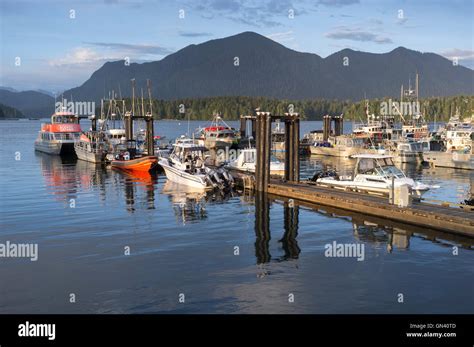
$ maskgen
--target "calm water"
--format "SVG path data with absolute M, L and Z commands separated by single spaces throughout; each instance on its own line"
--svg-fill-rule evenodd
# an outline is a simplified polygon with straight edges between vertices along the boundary
M 0 242 L 39 243 L 39 260 L 0 258 L 0 313 L 336 313 L 474 313 L 474 261 L 473 240 L 315 206 L 301 206 L 293 213 L 277 200 L 256 206 L 254 197 L 235 194 L 205 194 L 187 191 L 170 183 L 162 176 L 130 177 L 118 172 L 75 160 L 63 161 L 59 158 L 35 153 L 32 145 L 41 122 L 2 121 L 0 125 L 1 180 L 0 191 Z M 421 181 L 441 185 L 440 189 L 428 193 L 426 197 L 458 202 L 468 197 L 473 178 L 468 172 L 445 169 L 427 169 L 406 167 L 406 171 Z M 354 258 L 328 258 L 324 256 L 325 245 L 334 241 L 341 243 L 362 243 L 365 248 L 365 261 L 358 261 Z M 350 170 L 353 164 L 349 161 L 312 158 L 302 160 L 302 175 L 308 178 L 317 168 L 328 167 Z M 155 132 L 172 138 L 187 131 L 187 122 L 158 122 Z M 320 122 L 303 122 L 302 133 L 320 127 Z M 179 303 L 179 293 L 185 294 L 185 303 Z M 76 303 L 69 302 L 71 292 L 76 295 Z M 404 303 L 397 302 L 399 292 L 404 295 Z M 453 246 L 459 246 L 459 255 L 453 255 Z M 269 228 L 265 227 L 265 216 L 269 216 Z M 294 294 L 294 302 L 288 302 L 289 294 Z M 123 255 L 126 247 L 130 248 L 130 255 Z M 234 255 L 235 247 L 239 247 L 239 255 Z M 192 123 L 190 128 L 195 129 L 199 123 Z M 15 161 L 16 151 L 22 156 Z

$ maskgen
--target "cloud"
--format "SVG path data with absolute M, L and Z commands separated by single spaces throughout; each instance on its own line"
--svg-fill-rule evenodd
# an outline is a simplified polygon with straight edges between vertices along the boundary
M 173 51 L 167 48 L 156 45 L 142 44 L 109 43 L 101 42 L 84 42 L 86 46 L 76 47 L 70 51 L 65 54 L 65 56 L 49 60 L 49 65 L 59 67 L 63 66 L 83 68 L 84 67 L 95 68 L 108 61 L 124 60 L 127 56 L 132 62 L 141 62 L 157 60 L 165 55 L 172 53 Z
M 70 66 L 79 65 L 83 66 L 87 65 L 96 64 L 96 63 L 104 60 L 105 58 L 92 49 L 87 47 L 75 47 L 71 52 L 67 53 L 64 57 L 53 59 L 49 61 L 49 65 L 58 67 L 63 66 Z
M 441 52 L 443 53 L 440 54 L 448 58 L 458 57 L 460 59 L 467 59 L 474 58 L 474 50 L 466 50 L 454 48 L 452 49 Z
M 190 38 L 199 37 L 208 37 L 213 35 L 213 34 L 206 32 L 193 32 L 179 31 L 179 36 L 186 37 L 192 37 Z
M 358 0 L 319 0 L 317 3 L 321 5 L 333 7 L 341 7 L 360 3 L 360 1 Z
M 450 60 L 458 59 L 459 64 L 470 67 L 470 68 L 474 68 L 474 50 L 470 49 L 463 49 L 451 48 L 453 49 L 446 50 L 440 53 L 441 55 Z
M 358 28 L 340 27 L 330 32 L 325 34 L 325 37 L 336 40 L 346 40 L 366 42 L 372 42 L 380 44 L 388 44 L 394 42 L 388 37 L 383 36 Z
M 272 40 L 282 43 L 291 42 L 295 40 L 295 38 L 291 29 L 290 31 L 284 32 L 279 32 L 266 35 L 266 37 Z
M 95 46 L 106 48 L 111 50 L 124 52 L 129 53 L 143 54 L 162 55 L 166 55 L 172 53 L 173 51 L 167 48 L 160 46 L 156 45 L 142 44 L 133 44 L 115 43 L 93 42 L 85 42 L 85 44 Z
M 233 22 L 256 27 L 275 27 L 283 25 L 286 21 L 290 20 L 289 17 L 290 10 L 294 11 L 295 16 L 308 13 L 312 5 L 311 1 L 307 0 L 210 0 L 201 0 L 197 5 L 197 1 L 189 1 L 187 6 L 199 13 L 202 18 L 209 19 L 217 17 L 225 18 Z

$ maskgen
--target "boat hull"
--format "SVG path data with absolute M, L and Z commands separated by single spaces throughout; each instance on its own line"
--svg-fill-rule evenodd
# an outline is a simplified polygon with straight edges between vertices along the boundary
M 78 159 L 94 163 L 101 163 L 105 161 L 106 153 L 104 152 L 95 153 L 87 150 L 87 149 L 82 148 L 79 146 L 75 145 L 75 152 Z
M 360 148 L 342 147 L 328 147 L 310 146 L 310 150 L 311 154 L 315 155 L 319 155 L 339 157 L 343 157 L 347 158 L 357 154 L 365 153 L 369 153 L 372 151 L 365 149 Z
M 195 188 L 202 189 L 213 189 L 207 182 L 204 175 L 193 175 L 184 171 L 180 170 L 169 165 L 166 159 L 159 161 L 159 165 L 164 169 L 167 179 L 173 182 Z
M 129 160 L 112 160 L 111 165 L 114 168 L 126 170 L 131 171 L 138 171 L 147 172 L 153 169 L 157 164 L 158 160 L 156 156 L 146 156 L 142 157 Z
M 74 148 L 74 142 L 46 141 L 35 141 L 35 150 L 41 152 L 54 155 L 66 155 L 75 153 Z

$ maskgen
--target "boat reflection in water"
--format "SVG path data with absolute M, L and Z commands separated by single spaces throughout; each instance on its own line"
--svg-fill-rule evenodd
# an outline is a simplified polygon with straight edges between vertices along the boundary
M 35 156 L 39 162 L 41 173 L 45 181 L 47 191 L 54 196 L 56 200 L 63 201 L 67 204 L 72 203 L 71 199 L 76 199 L 79 191 L 91 189 L 94 186 L 99 186 L 103 191 L 105 188 L 105 184 L 108 174 L 101 166 L 93 163 L 82 161 L 69 157 L 53 156 L 38 152 L 35 152 Z
M 168 196 L 173 208 L 178 223 L 185 225 L 186 223 L 198 221 L 207 219 L 207 214 L 206 205 L 209 203 L 223 203 L 235 196 L 235 192 L 217 190 L 209 191 L 184 185 L 168 180 L 166 180 L 162 189 L 161 193 Z
M 119 169 L 111 169 L 123 178 L 123 182 L 125 193 L 126 210 L 132 213 L 135 211 L 136 197 L 139 193 L 136 191 L 140 189 L 145 192 L 145 197 L 140 204 L 143 208 L 148 210 L 155 209 L 155 185 L 158 185 L 157 175 L 153 173 L 142 171 Z

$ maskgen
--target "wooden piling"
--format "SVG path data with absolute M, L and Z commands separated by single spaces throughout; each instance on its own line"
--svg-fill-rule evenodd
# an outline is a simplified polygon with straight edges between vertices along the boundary
M 299 181 L 300 161 L 299 154 L 300 132 L 300 121 L 299 116 L 300 115 L 296 114 L 292 116 L 294 117 L 293 121 L 293 134 L 294 132 L 293 139 L 293 147 L 294 145 L 293 154 L 293 181 L 297 182 Z
M 125 136 L 127 141 L 133 140 L 133 117 L 131 113 L 132 112 L 126 112 L 124 116 L 125 130 Z

